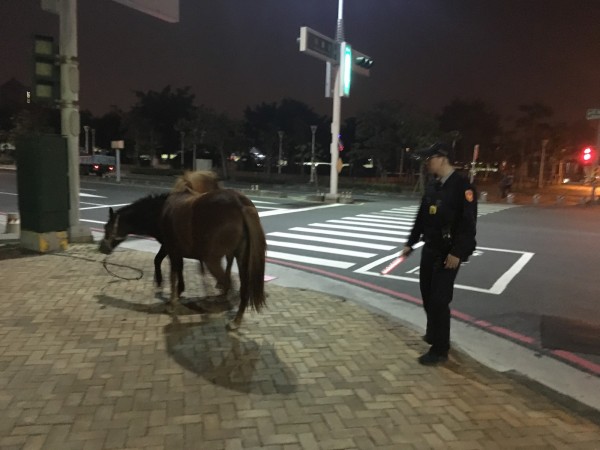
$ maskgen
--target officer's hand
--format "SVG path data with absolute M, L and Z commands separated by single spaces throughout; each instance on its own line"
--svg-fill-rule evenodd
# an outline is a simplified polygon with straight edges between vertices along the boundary
M 404 247 L 399 256 L 402 257 L 407 257 L 412 253 L 413 249 L 409 246 L 404 246 Z
M 460 258 L 457 257 L 451 254 L 449 254 L 446 259 L 445 262 L 445 268 L 448 269 L 457 269 L 460 264 Z

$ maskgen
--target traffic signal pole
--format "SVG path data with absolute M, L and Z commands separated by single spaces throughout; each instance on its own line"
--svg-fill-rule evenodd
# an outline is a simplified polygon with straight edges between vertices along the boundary
M 77 42 L 77 0 L 42 0 L 42 9 L 59 15 L 59 24 L 60 33 L 59 38 L 60 82 L 61 134 L 66 139 L 68 156 L 69 200 L 69 227 L 68 232 L 69 242 L 93 242 L 90 228 L 80 225 L 79 193 L 80 195 L 79 156 L 79 137 L 80 131 L 79 100 L 79 76 Z
M 331 68 L 335 71 L 334 80 L 334 86 L 332 98 L 333 107 L 332 112 L 331 137 L 332 136 L 330 148 L 331 159 L 330 164 L 330 193 L 325 195 L 326 199 L 333 202 L 337 202 L 338 198 L 338 171 L 339 149 L 339 138 L 341 123 L 341 98 L 340 91 L 341 77 L 340 62 Z M 344 40 L 343 11 L 343 0 L 338 0 L 338 12 L 336 33 L 336 37 L 335 41 L 338 49 Z M 340 60 L 341 55 L 337 58 Z
M 337 192 L 338 190 L 338 172 L 339 148 L 339 138 L 341 118 L 341 96 L 339 95 L 340 81 L 340 73 L 339 66 L 332 68 L 336 71 L 335 76 L 333 100 L 333 105 L 331 131 L 332 139 L 330 149 L 331 156 L 330 175 L 330 193 L 325 195 L 325 198 L 330 201 L 337 202 L 338 198 Z
M 330 150 L 331 159 L 330 172 L 330 192 L 324 196 L 329 201 L 338 202 L 338 173 L 342 166 L 339 156 L 339 141 L 341 117 L 341 96 L 349 96 L 351 73 L 354 72 L 369 77 L 369 70 L 373 63 L 372 59 L 364 54 L 354 51 L 344 39 L 343 12 L 343 0 L 338 0 L 338 13 L 336 37 L 332 39 L 307 27 L 300 27 L 299 50 L 326 62 L 326 97 L 332 97 L 333 103 L 331 130 L 332 136 Z M 334 86 L 331 90 L 332 79 Z

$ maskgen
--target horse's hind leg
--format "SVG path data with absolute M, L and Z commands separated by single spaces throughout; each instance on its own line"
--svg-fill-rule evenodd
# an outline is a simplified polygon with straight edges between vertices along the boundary
M 174 257 L 170 254 L 170 265 L 171 269 L 170 274 L 171 292 L 170 297 L 170 305 L 174 306 L 180 295 L 179 278 L 183 271 L 183 257 Z
M 248 287 L 249 283 L 249 274 L 247 268 L 242 262 L 240 264 L 241 258 L 236 258 L 238 262 L 239 273 L 240 281 L 240 303 L 235 318 L 227 324 L 226 328 L 229 330 L 235 330 L 239 328 L 242 322 L 244 313 L 247 307 L 249 301 L 250 295 Z
M 214 258 L 203 261 L 210 272 L 215 278 L 217 282 L 217 286 L 220 286 L 223 291 L 223 293 L 226 297 L 231 285 L 231 279 L 227 276 L 226 272 L 222 269 L 220 258 Z
M 228 280 L 231 280 L 231 271 L 233 263 L 234 257 L 235 256 L 230 255 L 226 255 L 226 265 L 225 274 Z M 216 287 L 216 288 L 221 289 L 223 289 L 223 285 L 222 287 L 221 284 L 217 282 Z

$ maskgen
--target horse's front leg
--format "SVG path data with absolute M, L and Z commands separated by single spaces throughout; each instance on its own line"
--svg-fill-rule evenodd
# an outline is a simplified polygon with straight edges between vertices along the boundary
M 161 246 L 159 250 L 154 259 L 154 269 L 155 267 L 154 276 L 154 280 L 157 287 L 162 287 L 162 282 L 163 280 L 161 266 L 162 262 L 167 255 L 167 253 L 164 247 L 165 246 Z

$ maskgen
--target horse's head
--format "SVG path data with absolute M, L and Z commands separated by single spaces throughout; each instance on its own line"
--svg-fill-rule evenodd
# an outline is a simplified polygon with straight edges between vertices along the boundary
M 126 239 L 128 233 L 124 228 L 121 222 L 119 212 L 114 212 L 112 208 L 109 208 L 109 221 L 104 225 L 105 234 L 100 244 L 99 249 L 103 254 L 109 254 L 122 242 Z

